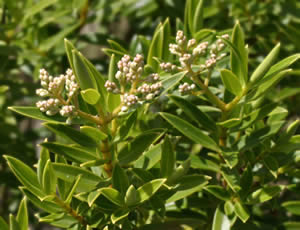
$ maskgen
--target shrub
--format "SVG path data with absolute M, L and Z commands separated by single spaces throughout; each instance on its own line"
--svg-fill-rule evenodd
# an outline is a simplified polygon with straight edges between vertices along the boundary
M 288 110 L 275 103 L 270 103 L 266 93 L 292 70 L 288 68 L 300 58 L 300 53 L 276 62 L 280 47 L 278 43 L 254 70 L 248 70 L 248 50 L 240 24 L 236 23 L 230 35 L 203 29 L 203 6 L 200 0 L 195 6 L 186 4 L 186 25 L 179 24 L 176 36 L 172 37 L 170 22 L 166 20 L 157 27 L 150 43 L 145 45 L 141 40 L 129 51 L 116 42 L 111 41 L 111 57 L 107 76 L 103 76 L 69 41 L 65 39 L 65 47 L 70 67 L 64 74 L 54 78 L 44 68 L 40 72 L 41 87 L 36 93 L 45 99 L 37 102 L 35 107 L 14 106 L 9 109 L 26 116 L 46 122 L 42 124 L 57 136 L 56 142 L 45 140 L 42 144 L 36 172 L 21 161 L 11 156 L 5 156 L 7 163 L 22 185 L 21 190 L 25 197 L 20 206 L 17 216 L 10 216 L 10 230 L 28 229 L 26 198 L 41 210 L 37 216 L 40 222 L 46 222 L 57 227 L 69 229 L 161 229 L 166 228 L 191 229 L 274 229 L 274 224 L 283 229 L 297 228 L 300 224 L 296 220 L 300 207 L 297 194 L 299 187 L 294 184 L 299 174 L 298 164 L 299 136 L 297 132 L 299 120 L 287 120 Z M 8 225 L 0 218 L 0 226 L 4 229 L 9 229 Z M 132 55 L 137 49 L 141 54 Z

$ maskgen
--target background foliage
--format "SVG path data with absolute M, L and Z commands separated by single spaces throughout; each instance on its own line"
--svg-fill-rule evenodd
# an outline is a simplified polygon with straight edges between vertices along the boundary
M 68 67 L 68 63 L 64 48 L 63 38 L 67 37 L 87 58 L 93 62 L 100 72 L 104 73 L 108 71 L 109 56 L 115 52 L 115 44 L 109 40 L 114 40 L 118 42 L 133 55 L 138 52 L 142 52 L 146 58 L 151 38 L 157 25 L 168 17 L 173 33 L 184 25 L 188 35 L 201 36 L 206 33 L 212 33 L 225 31 L 229 32 L 238 19 L 245 33 L 245 43 L 249 45 L 249 73 L 253 71 L 271 49 L 280 41 L 281 45 L 280 59 L 300 51 L 299 33 L 300 29 L 300 5 L 296 0 L 287 1 L 283 0 L 271 1 L 230 1 L 224 0 L 204 1 L 203 28 L 210 29 L 197 34 L 198 29 L 189 28 L 192 23 L 184 10 L 186 2 L 173 0 L 159 1 L 150 0 L 96 1 L 79 0 L 67 1 L 44 0 L 38 1 L 29 0 L 25 1 L 20 0 L 12 1 L 1 1 L 0 66 L 1 127 L 0 132 L 1 142 L 0 153 L 14 156 L 32 166 L 36 161 L 35 144 L 47 137 L 51 140 L 54 136 L 36 122 L 15 114 L 7 110 L 7 106 L 16 105 L 31 105 L 37 100 L 34 93 L 38 83 L 38 72 L 41 67 L 46 68 L 49 72 L 58 74 L 62 72 Z M 289 76 L 276 87 L 269 91 L 266 96 L 268 102 L 276 102 L 288 113 L 287 120 L 294 120 L 300 115 L 296 105 L 299 103 L 299 71 L 300 67 L 299 62 L 294 64 L 293 69 Z M 3 157 L 1 157 L 1 200 L 0 215 L 7 219 L 9 214 L 7 210 L 15 212 L 21 196 L 17 189 L 18 183 L 8 169 Z M 177 113 L 175 105 L 162 103 L 156 105 L 151 109 Z M 146 129 L 150 126 L 160 126 L 164 120 L 158 119 L 144 118 L 145 123 L 139 124 Z M 298 192 L 297 183 L 297 171 L 294 176 L 284 180 L 297 184 L 292 189 Z M 284 212 L 278 213 L 269 212 L 268 216 L 273 222 L 275 217 L 288 215 Z M 265 204 L 267 209 L 277 206 L 276 202 Z M 190 151 L 183 146 L 178 146 L 180 152 Z M 182 162 L 186 155 L 177 155 Z M 188 1 L 193 5 L 199 1 Z M 300 199 L 296 195 L 295 200 Z

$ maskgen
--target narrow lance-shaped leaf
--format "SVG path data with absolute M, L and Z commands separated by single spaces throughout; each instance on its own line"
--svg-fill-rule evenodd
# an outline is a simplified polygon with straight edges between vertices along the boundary
M 21 161 L 17 159 L 10 156 L 4 156 L 7 161 L 10 168 L 22 184 L 26 187 L 33 193 L 40 198 L 44 197 L 45 195 L 42 191 L 37 176 L 33 170 L 28 166 Z
M 234 210 L 236 214 L 242 221 L 242 222 L 246 223 L 250 216 L 248 209 L 247 211 L 247 209 L 242 203 L 238 202 L 237 201 L 234 205 Z
M 158 70 L 158 66 L 157 62 L 152 58 L 154 57 L 161 58 L 163 53 L 163 44 L 164 36 L 163 29 L 164 29 L 162 24 L 160 23 L 157 27 L 153 36 L 153 38 L 149 48 L 147 59 L 147 64 L 151 65 L 156 72 Z
M 212 230 L 230 230 L 230 222 L 228 218 L 221 209 L 220 206 L 218 206 L 215 212 L 213 222 Z
M 137 191 L 139 198 L 139 203 L 141 203 L 147 200 L 157 192 L 159 188 L 163 185 L 166 180 L 167 179 L 155 179 L 145 184 L 137 189 Z
M 203 0 L 199 0 L 193 16 L 193 25 L 192 23 L 193 30 L 193 34 L 194 34 L 201 29 L 202 29 L 203 25 L 203 17 L 204 7 L 203 2 L 204 2 Z
M 179 107 L 180 107 L 187 116 L 194 121 L 202 125 L 204 129 L 205 128 L 211 130 L 216 130 L 217 128 L 214 121 L 207 115 L 198 108 L 193 104 L 187 100 L 186 100 L 182 97 L 172 95 L 168 97 Z
M 223 82 L 226 89 L 230 92 L 237 96 L 241 96 L 243 92 L 243 89 L 239 79 L 238 78 L 234 73 L 229 70 L 224 69 L 220 71 L 221 75 L 221 78 Z
M 300 215 L 300 201 L 289 201 L 285 202 L 281 205 L 285 208 L 290 212 L 295 215 Z
M 79 84 L 81 89 L 84 90 L 90 88 L 96 89 L 97 91 L 97 85 L 93 75 L 90 73 L 89 68 L 85 62 L 85 58 L 82 55 L 82 54 L 75 50 L 72 51 L 72 52 L 74 68 L 76 79 L 77 80 Z
M 56 192 L 56 179 L 53 168 L 52 169 L 52 164 L 50 160 L 51 159 L 49 159 L 46 164 L 44 169 L 42 183 L 43 188 L 46 194 L 55 194 Z
M 1 230 L 9 230 L 9 226 L 8 225 L 0 215 L 0 226 Z
M 204 146 L 205 147 L 218 152 L 219 148 L 218 146 L 215 142 L 215 141 L 205 134 L 199 129 L 194 126 L 188 122 L 178 117 L 168 113 L 160 113 L 160 115 L 179 131 L 192 140 Z
M 47 148 L 41 147 L 41 149 L 38 163 L 37 174 L 40 185 L 42 183 L 43 173 L 43 171 L 47 162 L 50 158 L 49 152 Z M 44 141 L 47 142 L 47 139 Z
M 119 164 L 115 164 L 113 171 L 112 178 L 112 184 L 114 188 L 118 190 L 121 194 L 125 195 L 126 192 L 129 186 L 129 181 L 126 173 L 124 169 L 120 167 L 120 165 Z
M 109 200 L 115 204 L 122 207 L 123 205 L 124 207 L 124 198 L 121 193 L 116 190 L 117 189 L 109 188 L 104 188 L 97 190 L 102 194 Z
M 230 55 L 231 61 L 231 67 L 232 71 L 237 77 L 237 79 L 240 84 L 240 85 L 244 85 L 247 81 L 247 75 L 248 59 L 247 61 L 248 55 L 246 47 L 245 49 L 244 34 L 241 27 L 240 26 L 239 22 L 237 22 L 234 27 L 232 34 L 232 43 L 236 46 L 240 53 L 240 57 L 237 56 L 235 52 L 231 51 L 231 57 Z M 237 59 L 241 58 L 241 60 Z
M 80 131 L 93 139 L 97 143 L 99 143 L 99 141 L 104 140 L 107 138 L 107 134 L 103 132 L 97 128 L 89 126 L 80 126 Z
M 9 217 L 10 221 L 9 220 L 10 225 L 8 226 L 10 226 L 10 230 L 21 230 L 20 226 L 15 217 L 14 217 L 11 213 Z
M 175 168 L 176 159 L 175 158 L 175 153 L 173 150 L 172 144 L 168 136 L 166 135 L 164 139 L 164 142 L 162 146 L 161 164 L 161 176 L 167 178 L 172 174 Z
M 19 207 L 16 219 L 19 224 L 20 228 L 20 230 L 28 230 L 28 214 L 27 205 L 27 201 L 26 197 L 24 197 L 21 202 L 19 206 Z
M 279 53 L 280 49 L 280 43 L 273 48 L 273 49 L 263 61 L 256 69 L 252 75 L 251 74 L 250 80 L 251 84 L 252 84 L 258 81 L 262 78 L 264 77 L 264 76 L 270 68 L 276 59 Z

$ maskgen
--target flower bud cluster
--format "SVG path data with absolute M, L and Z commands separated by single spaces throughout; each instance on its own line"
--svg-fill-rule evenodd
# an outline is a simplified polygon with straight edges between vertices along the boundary
M 122 58 L 118 63 L 118 69 L 119 69 L 115 76 L 116 78 L 117 79 L 121 81 L 125 80 L 127 82 L 133 82 L 141 77 L 143 72 L 144 60 L 143 56 L 139 54 L 138 54 L 134 57 L 133 61 L 130 61 L 130 56 L 128 55 L 124 55 Z
M 160 66 L 161 69 L 166 72 L 169 72 L 183 68 L 184 69 L 189 66 L 189 67 L 193 64 L 198 64 L 199 57 L 204 56 L 208 54 L 209 56 L 205 63 L 200 65 L 200 71 L 204 71 L 204 70 L 213 68 L 218 60 L 222 59 L 227 54 L 223 53 L 219 53 L 226 47 L 222 39 L 229 39 L 229 35 L 227 34 L 222 35 L 216 42 L 216 43 L 209 46 L 209 43 L 205 41 L 198 44 L 194 38 L 187 41 L 187 38 L 184 36 L 183 31 L 178 31 L 176 35 L 176 44 L 169 44 L 169 49 L 171 53 L 179 57 L 179 61 L 181 66 L 179 67 L 170 63 L 161 63 Z
M 36 95 L 43 97 L 49 97 L 49 99 L 38 101 L 36 104 L 40 111 L 45 113 L 50 116 L 54 115 L 58 113 L 64 117 L 68 117 L 68 121 L 70 122 L 72 117 L 78 116 L 76 110 L 74 106 L 68 104 L 72 100 L 70 100 L 75 93 L 79 88 L 72 70 L 68 69 L 65 74 L 66 75 L 61 74 L 61 75 L 57 77 L 53 77 L 49 75 L 49 74 L 45 69 L 41 69 L 39 77 L 41 81 L 42 88 L 36 90 Z M 68 96 L 68 100 L 64 100 L 64 95 Z M 65 91 L 65 94 L 62 92 Z
M 108 80 L 104 83 L 106 84 L 104 85 L 108 92 L 114 93 L 116 94 L 120 92 L 116 84 L 114 84 L 116 83 Z
M 161 82 L 157 82 L 157 83 L 150 85 L 145 83 L 137 89 L 137 92 L 141 94 L 147 100 L 152 100 L 155 96 L 159 95 L 160 91 L 162 87 L 162 83 Z
M 122 106 L 121 110 L 122 112 L 126 112 L 130 106 L 132 106 L 136 104 L 137 104 L 138 100 L 139 100 L 137 96 L 133 94 L 126 94 L 128 93 L 124 94 L 123 100 L 124 106 Z
M 58 113 L 60 108 L 59 108 L 61 104 L 59 100 L 57 99 L 51 98 L 47 100 L 38 101 L 36 104 L 36 105 L 40 110 L 41 112 L 45 112 L 46 114 L 50 116 L 54 115 Z
M 59 112 L 60 112 L 61 116 L 68 117 L 73 117 L 77 116 L 77 112 L 76 111 L 75 106 L 71 105 L 64 105 L 66 106 L 62 106 L 62 107 Z
M 196 85 L 195 84 L 191 84 L 191 85 L 185 82 L 184 84 L 179 85 L 179 92 L 182 94 L 187 94 L 189 93 L 196 88 Z
M 160 68 L 164 71 L 167 72 L 171 72 L 177 70 L 177 66 L 169 62 L 165 63 L 164 62 L 160 64 Z

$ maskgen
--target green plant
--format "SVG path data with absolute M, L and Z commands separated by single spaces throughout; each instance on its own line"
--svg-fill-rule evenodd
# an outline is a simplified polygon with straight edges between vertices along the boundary
M 10 168 L 22 184 L 21 191 L 33 204 L 43 211 L 38 215 L 39 220 L 61 228 L 72 229 L 159 229 L 167 228 L 192 229 L 274 229 L 274 223 L 278 223 L 278 229 L 291 229 L 300 224 L 293 215 L 299 215 L 299 187 L 293 183 L 299 175 L 298 163 L 299 159 L 299 136 L 297 132 L 299 121 L 285 120 L 289 112 L 283 107 L 269 101 L 264 94 L 290 72 L 288 68 L 300 58 L 299 53 L 275 63 L 281 45 L 276 45 L 254 71 L 248 69 L 248 48 L 244 40 L 244 34 L 238 22 L 230 35 L 203 29 L 203 1 L 191 1 L 186 7 L 185 27 L 178 22 L 177 26 L 187 32 L 179 31 L 173 39 L 169 19 L 157 26 L 150 44 L 142 46 L 146 64 L 142 55 L 129 56 L 120 44 L 112 41 L 111 58 L 107 76 L 103 76 L 69 41 L 65 39 L 65 47 L 71 69 L 58 77 L 51 77 L 46 70 L 40 70 L 41 88 L 36 93 L 49 99 L 37 103 L 37 107 L 11 107 L 12 110 L 26 116 L 45 121 L 44 126 L 57 135 L 57 142 L 41 142 L 41 150 L 36 172 L 14 157 L 5 156 Z M 22 201 L 17 218 L 10 217 L 10 230 L 27 229 L 25 201 Z M 0 219 L 0 227 L 8 229 L 6 223 Z M 293 214 L 287 216 L 286 209 Z M 160 115 L 152 113 L 158 110 Z

